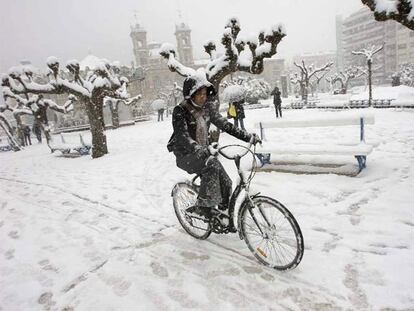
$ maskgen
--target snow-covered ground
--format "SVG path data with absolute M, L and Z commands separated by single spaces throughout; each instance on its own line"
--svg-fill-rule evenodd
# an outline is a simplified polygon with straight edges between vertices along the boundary
M 302 263 L 294 271 L 280 272 L 261 266 L 252 256 L 243 242 L 236 235 L 212 236 L 206 241 L 198 241 L 184 233 L 174 215 L 170 193 L 175 182 L 186 178 L 186 174 L 175 167 L 174 157 L 167 152 L 166 144 L 171 133 L 170 120 L 158 123 L 153 120 L 107 132 L 110 154 L 94 161 L 89 157 L 67 158 L 50 153 L 46 145 L 35 145 L 22 152 L 0 152 L 0 310 L 302 310 L 393 310 L 414 308 L 414 126 L 414 111 L 398 111 L 388 109 L 370 111 L 376 116 L 376 125 L 366 127 L 367 141 L 377 141 L 377 146 L 368 159 L 368 166 L 357 178 L 332 174 L 310 175 L 259 172 L 253 182 L 254 187 L 284 203 L 296 217 L 303 231 L 306 248 Z M 273 138 L 285 142 L 358 140 L 359 128 L 352 127 L 283 129 Z M 250 131 L 254 122 L 274 119 L 274 111 L 268 108 L 246 111 L 246 123 Z M 333 113 L 319 110 L 284 111 L 284 119 L 311 117 L 327 117 Z M 235 174 L 230 162 L 225 164 L 234 178 Z M 224 134 L 223 142 L 235 141 Z

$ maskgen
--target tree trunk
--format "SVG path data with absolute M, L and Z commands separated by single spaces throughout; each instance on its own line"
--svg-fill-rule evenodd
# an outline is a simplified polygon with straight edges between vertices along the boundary
M 21 121 L 21 117 L 18 113 L 16 116 L 15 114 L 16 126 L 16 132 L 19 143 L 21 146 L 25 146 L 24 139 L 23 128 L 22 119 Z
M 117 102 L 113 104 L 112 103 L 109 105 L 110 107 L 112 122 L 113 128 L 118 128 L 120 126 L 119 115 L 118 107 L 118 103 Z
M 369 107 L 371 107 L 372 101 L 372 62 L 369 58 L 367 62 L 368 66 L 368 77 L 369 95 Z
M 90 129 L 92 137 L 92 158 L 98 158 L 108 153 L 106 137 L 105 133 L 105 129 L 103 113 L 103 100 L 100 100 L 98 96 L 94 96 L 93 98 L 86 103 L 86 108 L 89 120 L 90 125 Z
M 307 105 L 308 99 L 309 82 L 309 81 L 310 80 L 305 80 L 305 86 L 304 84 L 302 99 L 304 100 L 305 104 L 306 105 Z

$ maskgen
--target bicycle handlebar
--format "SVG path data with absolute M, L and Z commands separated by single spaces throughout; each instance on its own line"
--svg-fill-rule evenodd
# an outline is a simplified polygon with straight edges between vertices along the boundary
M 245 156 L 250 150 L 253 145 L 253 138 L 249 141 L 249 145 L 246 147 L 247 146 L 237 145 L 226 145 L 217 149 L 218 153 L 224 157 L 229 160 L 234 160 L 237 158 L 241 158 Z M 229 147 L 231 146 L 235 146 L 245 148 L 245 150 L 242 154 L 238 154 L 234 156 L 227 155 L 227 154 L 222 151 L 224 149 Z

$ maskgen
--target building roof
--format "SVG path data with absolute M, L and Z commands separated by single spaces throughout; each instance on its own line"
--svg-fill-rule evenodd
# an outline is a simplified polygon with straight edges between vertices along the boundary
M 134 32 L 146 32 L 145 28 L 144 28 L 140 25 L 137 23 L 136 24 L 131 26 L 131 30 L 132 34 Z
M 176 31 L 191 31 L 191 30 L 188 25 L 183 22 L 182 22 L 178 24 L 176 24 Z
M 85 70 L 86 67 L 90 68 L 88 69 L 93 69 L 99 65 L 102 61 L 102 59 L 97 57 L 97 56 L 90 54 L 84 58 L 84 59 L 79 62 L 80 68 L 81 70 Z

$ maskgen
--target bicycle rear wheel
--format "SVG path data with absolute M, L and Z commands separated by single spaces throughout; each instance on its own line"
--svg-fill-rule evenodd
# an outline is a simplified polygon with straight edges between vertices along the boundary
M 252 197 L 253 206 L 247 199 L 243 204 L 239 213 L 239 226 L 242 236 L 250 250 L 260 263 L 278 270 L 287 270 L 295 268 L 300 262 L 303 256 L 304 250 L 304 246 L 303 237 L 299 225 L 291 213 L 279 202 L 271 198 L 263 196 Z
M 186 209 L 195 204 L 197 199 L 198 193 L 197 188 L 193 185 L 186 183 L 179 183 L 174 186 L 172 193 L 173 199 L 173 204 L 176 215 L 181 225 L 186 232 L 195 238 L 200 239 L 207 239 L 212 232 L 211 225 L 200 218 L 195 217 L 191 217 L 186 214 Z

